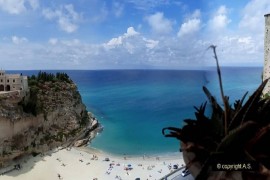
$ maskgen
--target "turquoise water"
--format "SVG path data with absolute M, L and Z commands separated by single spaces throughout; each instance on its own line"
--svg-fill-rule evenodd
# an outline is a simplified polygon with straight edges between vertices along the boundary
M 139 155 L 146 154 L 165 154 L 179 151 L 179 140 L 162 137 L 161 129 L 168 126 L 180 127 L 183 125 L 182 120 L 186 118 L 194 118 L 194 110 L 193 105 L 198 106 L 207 100 L 202 90 L 202 86 L 206 86 L 219 100 L 220 94 L 217 77 L 215 69 L 211 70 L 146 70 L 120 70 L 86 71 L 66 71 L 78 86 L 80 92 L 82 96 L 83 101 L 86 105 L 88 110 L 94 113 L 104 127 L 104 130 L 92 141 L 91 146 L 100 150 L 115 154 Z M 253 92 L 258 87 L 261 82 L 261 78 L 262 68 L 222 68 L 224 89 L 225 89 L 225 94 L 230 96 L 231 101 L 240 98 L 247 91 Z M 36 74 L 38 71 L 21 71 L 25 74 Z
M 168 126 L 180 126 L 182 118 L 193 116 L 192 107 L 196 103 L 196 99 L 201 99 L 203 95 L 201 91 L 201 87 L 205 82 L 203 71 L 190 72 L 190 71 L 183 72 L 177 71 L 134 71 L 99 71 L 87 72 L 87 77 L 84 83 L 79 84 L 80 91 L 87 106 L 98 118 L 104 127 L 104 131 L 95 138 L 90 146 L 116 154 L 153 154 L 178 151 L 179 147 L 179 143 L 175 140 L 162 137 L 161 128 Z
M 202 85 L 207 86 L 212 93 L 219 99 L 220 93 L 215 69 L 210 71 L 182 71 L 150 70 L 146 71 L 142 70 L 100 71 L 86 71 L 81 74 L 84 77 L 77 82 L 84 101 L 89 109 L 96 115 L 104 127 L 104 131 L 95 138 L 90 146 L 115 154 L 129 154 L 133 155 L 148 154 L 159 154 L 175 152 L 179 151 L 179 143 L 176 139 L 164 138 L 161 132 L 162 128 L 169 126 L 181 127 L 183 125 L 182 120 L 186 118 L 190 118 L 194 117 L 194 110 L 193 105 L 198 106 L 203 102 L 207 100 L 202 90 Z M 222 69 L 225 94 L 230 96 L 231 100 L 239 99 L 247 91 L 253 92 L 261 82 L 261 72 L 262 68 L 226 68 Z

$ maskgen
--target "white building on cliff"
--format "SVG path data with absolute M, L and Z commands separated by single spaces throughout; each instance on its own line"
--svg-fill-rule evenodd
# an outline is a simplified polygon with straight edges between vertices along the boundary
M 29 89 L 28 88 L 28 81 L 27 76 L 23 76 L 19 74 L 6 74 L 5 71 L 1 70 L 0 71 L 0 93 L 19 92 L 20 96 L 25 96 L 27 93 Z

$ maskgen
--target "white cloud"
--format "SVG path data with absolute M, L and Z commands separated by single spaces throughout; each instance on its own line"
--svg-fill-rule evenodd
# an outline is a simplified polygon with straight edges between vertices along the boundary
M 227 10 L 226 6 L 222 5 L 222 7 L 221 5 L 217 11 L 217 13 L 218 15 L 223 14 L 227 14 L 228 12 L 228 8 Z
M 28 0 L 31 7 L 35 10 L 38 8 L 39 8 L 39 0 Z
M 128 0 L 127 2 L 131 3 L 135 5 L 135 8 L 142 10 L 146 10 L 151 9 L 158 6 L 166 5 L 169 2 L 162 0 Z
M 182 23 L 177 34 L 178 37 L 185 37 L 190 38 L 190 35 L 194 35 L 194 33 L 198 32 L 200 29 L 202 25 L 201 25 L 202 23 L 200 17 L 201 19 L 201 11 L 198 9 L 196 9 L 192 14 L 187 16 L 186 20 Z
M 46 10 L 45 8 L 42 12 L 43 16 L 48 19 L 51 20 L 54 18 L 57 18 L 55 17 L 60 16 L 60 11 L 55 12 L 48 8 Z
M 108 68 L 112 69 L 131 68 L 161 68 L 176 69 L 195 66 L 200 67 L 206 65 L 215 65 L 211 52 L 204 52 L 210 44 L 216 44 L 219 58 L 221 65 L 242 65 L 245 61 L 245 65 L 250 64 L 259 64 L 262 59 L 261 46 L 253 37 L 247 36 L 231 36 L 225 35 L 212 40 L 204 39 L 196 39 L 185 41 L 183 39 L 170 37 L 155 39 L 151 39 L 144 36 L 130 27 L 128 31 L 104 44 L 92 44 L 84 43 L 77 39 L 64 39 L 52 38 L 48 40 L 48 43 L 40 44 L 29 42 L 19 46 L 17 45 L 23 42 L 27 42 L 26 38 L 15 36 L 11 39 L 15 42 L 11 44 L 0 43 L 0 62 L 4 64 L 4 68 L 9 69 L 31 69 L 55 69 L 55 67 L 63 69 L 101 69 Z M 9 61 L 4 63 L 1 60 L 8 59 Z
M 152 49 L 156 47 L 159 43 L 159 41 L 152 40 L 150 39 L 144 38 L 142 39 L 146 42 L 145 46 L 150 49 Z
M 123 35 L 127 37 L 132 36 L 139 35 L 139 33 L 135 31 L 136 30 L 132 27 L 130 27 L 127 29 L 127 33 L 126 33 Z
M 214 29 L 220 29 L 225 28 L 230 21 L 226 16 L 227 15 L 218 15 L 214 17 L 210 23 L 211 24 L 210 26 Z
M 155 33 L 162 34 L 170 33 L 172 30 L 172 23 L 169 19 L 165 18 L 163 13 L 162 12 L 158 12 L 154 14 L 147 17 L 146 18 L 147 21 L 150 26 Z
M 24 37 L 20 37 L 22 38 L 16 36 L 12 36 L 11 39 L 14 44 L 19 44 L 23 43 L 28 42 L 28 39 Z
M 112 39 L 103 45 L 105 51 L 102 52 L 103 56 L 109 59 L 116 64 L 117 64 L 118 68 L 124 68 L 120 66 L 122 65 L 126 67 L 138 68 L 171 68 L 173 69 L 178 68 L 182 68 L 188 66 L 198 66 L 202 65 L 201 57 L 199 57 L 200 53 L 198 52 L 202 52 L 208 47 L 199 46 L 196 40 L 192 40 L 187 43 L 177 38 L 167 37 L 166 38 L 160 37 L 156 39 L 150 39 L 136 33 L 136 35 L 130 36 L 127 34 L 134 34 L 129 32 L 133 32 L 132 28 L 125 33 L 118 37 Z
M 243 36 L 239 35 L 235 36 L 229 36 L 225 35 L 225 36 L 216 38 L 216 42 L 218 42 L 218 47 L 219 51 L 218 53 L 221 64 L 222 65 L 247 65 L 262 64 L 263 62 L 263 42 L 255 42 L 257 37 Z
M 27 10 L 26 9 L 26 8 L 24 4 L 25 3 L 24 0 L 0 0 L 0 7 L 2 10 L 7 12 L 11 14 L 19 14 Z
M 81 16 L 75 11 L 73 6 L 72 4 L 68 4 L 68 5 L 61 6 L 61 7 L 55 10 L 53 10 L 49 8 L 43 10 L 42 13 L 45 18 L 49 20 L 57 20 L 59 26 L 61 30 L 66 31 L 64 32 L 70 33 L 75 32 L 78 28 L 78 24 L 81 19 Z
M 200 19 L 194 18 L 195 19 L 191 19 L 186 22 L 182 24 L 179 30 L 177 35 L 178 37 L 182 37 L 186 35 L 195 33 L 195 32 L 199 31 L 201 22 Z
M 117 46 L 122 44 L 122 38 L 124 37 L 121 36 L 117 38 L 112 38 L 106 45 L 106 47 L 111 48 L 113 48 Z
M 135 46 L 129 42 L 126 42 L 125 46 L 127 50 L 130 54 L 133 54 L 135 50 Z
M 26 69 L 30 68 L 37 69 L 51 69 L 57 67 L 64 69 L 101 69 L 108 68 L 112 69 L 131 68 L 165 68 L 172 69 L 201 67 L 207 65 L 215 65 L 211 52 L 204 52 L 210 44 L 216 44 L 219 58 L 221 65 L 241 65 L 245 61 L 245 65 L 252 64 L 259 64 L 262 57 L 262 46 L 251 36 L 231 36 L 224 34 L 222 36 L 213 38 L 208 41 L 208 37 L 189 39 L 186 41 L 182 38 L 175 38 L 171 37 L 151 39 L 142 35 L 130 26 L 123 34 L 110 40 L 106 43 L 100 44 L 90 44 L 82 42 L 77 39 L 64 39 L 52 38 L 48 39 L 48 43 L 41 44 L 37 44 L 29 42 L 22 46 L 18 46 L 19 43 L 28 42 L 26 38 L 14 36 L 12 39 L 14 43 L 8 45 L 0 44 L 0 59 L 10 59 L 8 63 L 4 63 L 6 69 L 10 68 L 14 69 L 14 63 L 21 69 Z
M 27 11 L 27 6 L 25 5 L 30 5 L 32 9 L 36 10 L 39 6 L 39 0 L 0 0 L 0 9 L 1 9 L 6 12 L 12 14 L 19 14 L 24 12 Z
M 230 20 L 227 15 L 228 13 L 228 8 L 227 10 L 226 6 L 223 5 L 219 7 L 218 10 L 217 10 L 212 18 L 213 19 L 210 19 L 208 23 L 209 29 L 215 30 L 214 31 L 223 29 L 227 27 L 227 25 L 231 22 L 231 18 Z
M 238 43 L 249 44 L 251 44 L 252 40 L 252 37 L 248 36 L 249 37 L 242 37 L 238 38 Z
M 61 41 L 61 43 L 67 46 L 72 46 L 70 47 L 74 46 L 77 46 L 81 44 L 80 41 L 81 40 L 75 39 L 71 40 L 69 40 Z
M 239 24 L 239 26 L 242 30 L 246 31 L 247 29 L 249 32 L 258 33 L 262 34 L 264 30 L 264 15 L 270 12 L 270 1 L 268 0 L 254 0 L 247 3 L 242 12 L 242 18 Z
M 124 40 L 130 37 L 135 36 L 140 34 L 136 31 L 135 30 L 133 27 L 129 27 L 127 30 L 127 32 L 123 34 L 123 35 L 116 38 L 113 38 L 108 42 L 104 45 L 105 47 L 110 49 L 113 48 L 118 47 L 116 46 L 122 45 Z

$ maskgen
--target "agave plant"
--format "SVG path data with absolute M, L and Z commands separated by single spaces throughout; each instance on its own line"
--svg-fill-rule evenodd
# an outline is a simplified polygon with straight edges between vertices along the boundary
M 268 80 L 265 80 L 249 98 L 245 103 L 246 92 L 241 99 L 235 101 L 232 106 L 229 102 L 229 97 L 224 95 L 222 83 L 221 73 L 216 52 L 216 46 L 210 46 L 214 53 L 214 57 L 216 61 L 221 95 L 224 106 L 219 105 L 217 101 L 207 88 L 203 86 L 203 90 L 207 97 L 212 109 L 212 113 L 210 117 L 205 116 L 205 111 L 207 102 L 203 103 L 200 107 L 195 107 L 195 119 L 184 119 L 185 124 L 182 128 L 170 127 L 163 128 L 162 132 L 165 137 L 171 137 L 176 138 L 180 141 L 183 154 L 184 160 L 192 175 L 197 179 L 270 179 L 270 98 L 262 98 L 262 92 Z M 252 162 L 252 168 L 245 171 L 216 171 L 216 162 L 226 162 L 230 163 L 243 162 Z

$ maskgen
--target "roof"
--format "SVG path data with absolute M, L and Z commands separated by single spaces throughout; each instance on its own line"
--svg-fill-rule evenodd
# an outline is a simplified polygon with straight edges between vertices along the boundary
M 16 78 L 22 76 L 19 74 L 4 74 L 8 77 L 11 77 Z

